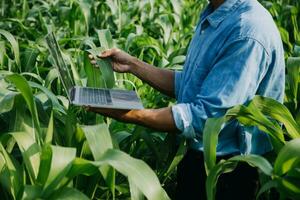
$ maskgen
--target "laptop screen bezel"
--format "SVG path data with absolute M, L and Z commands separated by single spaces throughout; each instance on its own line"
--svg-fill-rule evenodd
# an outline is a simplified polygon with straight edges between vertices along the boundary
M 51 32 L 47 34 L 45 38 L 48 48 L 48 49 L 53 60 L 56 68 L 59 74 L 60 79 L 67 94 L 67 96 L 70 102 L 72 100 L 71 98 L 70 91 L 75 85 L 71 76 L 70 73 L 69 69 L 66 64 L 63 58 L 62 53 L 60 49 L 59 45 L 53 32 Z

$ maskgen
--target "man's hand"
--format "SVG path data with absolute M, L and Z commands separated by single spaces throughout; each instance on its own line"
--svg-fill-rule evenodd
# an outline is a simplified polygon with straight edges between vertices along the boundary
M 116 119 L 120 121 L 124 121 L 126 117 L 126 113 L 127 115 L 131 110 L 118 109 L 102 108 L 98 108 L 87 106 L 84 108 L 88 111 L 93 112 L 100 114 L 104 116 L 110 117 Z
M 175 74 L 172 70 L 162 69 L 158 68 L 144 62 L 130 55 L 119 49 L 113 48 L 114 49 L 106 50 L 96 57 L 103 58 L 112 58 L 112 64 L 113 70 L 120 73 L 124 73 L 128 72 L 133 74 L 147 83 L 156 89 L 169 96 L 173 97 L 175 96 L 174 85 Z M 89 55 L 92 64 L 95 65 L 96 63 L 95 56 Z
M 129 72 L 130 74 L 132 66 L 135 59 L 134 57 L 119 49 L 115 48 L 111 49 L 110 49 L 103 52 L 99 55 L 97 56 L 100 58 L 111 58 L 112 60 L 112 62 L 113 70 L 120 73 L 125 73 Z M 91 63 L 94 65 L 96 65 L 96 59 L 93 55 L 89 55 L 90 60 L 91 58 Z

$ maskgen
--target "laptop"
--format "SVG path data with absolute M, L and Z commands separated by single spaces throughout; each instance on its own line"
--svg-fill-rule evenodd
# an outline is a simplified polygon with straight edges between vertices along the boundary
M 100 108 L 123 109 L 127 110 L 136 109 L 143 109 L 143 106 L 139 97 L 135 91 L 116 89 L 95 88 L 89 87 L 80 87 L 75 85 L 71 76 L 70 71 L 65 62 L 62 56 L 62 54 L 57 41 L 53 32 L 50 32 L 45 38 L 51 55 L 59 73 L 64 89 L 66 90 L 67 96 L 71 104 L 82 106 L 88 106 Z

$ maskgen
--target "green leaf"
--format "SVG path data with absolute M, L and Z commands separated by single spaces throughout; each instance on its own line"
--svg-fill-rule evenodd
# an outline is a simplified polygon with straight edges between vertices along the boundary
M 166 177 L 167 178 L 180 162 L 184 156 L 186 152 L 187 148 L 186 140 L 184 139 L 182 139 L 179 146 L 175 156 L 170 165 L 165 175 Z
M 17 65 L 18 66 L 20 71 L 21 71 L 20 52 L 19 54 L 19 45 L 17 41 L 12 34 L 5 30 L 1 29 L 0 30 L 0 35 L 2 35 L 8 40 L 12 47 L 14 54 Z
M 41 139 L 39 135 L 40 133 L 41 135 L 40 125 L 39 123 L 37 110 L 32 92 L 32 91 L 28 83 L 24 77 L 20 75 L 17 74 L 7 75 L 6 78 L 7 80 L 15 84 L 16 87 L 20 92 L 24 98 L 31 113 L 33 119 L 34 125 L 37 130 L 37 132 L 35 136 L 36 137 L 35 140 L 39 142 Z
M 291 43 L 290 44 L 289 32 L 285 29 L 283 27 L 279 27 L 280 34 L 283 42 L 288 46 L 289 50 L 292 50 L 293 47 Z
M 0 173 L 0 179 L 1 185 L 2 185 L 10 192 L 14 199 L 16 199 L 23 186 L 23 170 L 16 160 L 8 154 L 0 142 L 0 152 L 2 155 L 5 161 L 5 165 Z
M 275 123 L 271 121 L 265 116 L 261 113 L 261 111 L 257 108 L 256 107 L 253 102 L 250 102 L 250 103 L 247 107 L 243 106 L 237 106 L 227 111 L 226 116 L 228 118 L 235 118 L 242 124 L 246 126 L 256 126 L 262 131 L 268 134 L 269 134 L 271 141 L 275 151 L 278 152 L 282 147 L 285 143 L 283 132 L 279 124 Z
M 207 119 L 203 132 L 203 136 L 204 154 L 205 166 L 207 174 L 208 174 L 211 169 L 213 168 L 216 163 L 216 155 L 218 139 L 219 134 L 223 125 L 225 121 L 225 117 L 220 117 L 222 118 L 213 118 Z
M 41 195 L 42 191 L 42 187 L 41 186 L 33 185 L 26 185 L 24 188 L 23 197 L 22 195 L 22 200 L 28 200 L 39 199 Z
M 284 194 L 292 199 L 299 199 L 300 197 L 300 193 L 299 178 L 289 177 L 281 177 L 283 178 L 278 178 L 277 180 L 279 184 L 278 186 L 278 190 L 282 193 L 283 192 Z
M 54 80 L 57 78 L 59 78 L 59 74 L 57 69 L 56 68 L 52 68 L 48 73 L 46 77 L 44 86 L 47 88 L 49 88 Z
M 39 154 L 40 152 L 40 148 L 38 144 L 36 142 L 34 138 L 34 134 L 29 133 L 25 132 L 13 132 L 15 133 L 10 133 L 14 138 L 18 144 L 20 150 L 22 154 L 23 160 L 28 171 L 31 182 L 32 183 L 34 183 L 37 177 L 40 163 L 40 158 Z
M 298 107 L 298 101 L 297 96 L 298 98 L 298 92 L 300 77 L 299 72 L 300 74 L 300 57 L 289 57 L 287 61 L 287 70 L 288 74 L 287 75 L 287 83 L 289 87 L 290 91 L 290 96 L 288 96 L 294 104 L 294 109 L 296 110 Z
M 83 130 L 87 139 L 88 144 L 92 152 L 95 161 L 99 160 L 105 151 L 113 148 L 113 145 L 109 130 L 106 124 L 98 124 L 100 125 L 90 126 L 83 126 L 81 127 Z M 111 167 L 107 166 L 101 166 L 99 169 L 105 180 L 107 184 L 113 193 L 114 195 L 115 177 L 115 172 Z
M 131 199 L 134 200 L 144 200 L 144 196 L 143 194 L 135 184 L 134 181 L 131 180 L 129 176 L 128 180 L 130 188 Z
M 89 198 L 81 192 L 78 190 L 73 188 L 65 187 L 67 188 L 63 188 L 63 189 L 53 193 L 55 195 L 53 195 L 48 199 L 57 200 L 89 200 Z
M 50 145 L 47 144 L 43 146 L 40 157 L 40 162 L 38 174 L 37 181 L 36 181 L 38 185 L 44 186 L 48 178 L 51 166 L 52 160 L 52 150 Z
M 95 67 L 91 64 L 89 58 L 88 59 L 88 54 L 86 51 L 84 54 L 84 67 L 87 77 L 87 87 L 92 87 L 101 88 L 105 87 L 105 83 L 103 78 L 101 74 L 100 68 L 99 67 Z M 92 52 L 93 56 L 96 56 L 97 52 Z M 89 49 L 88 52 L 90 52 Z
M 299 154 L 300 156 L 300 139 L 294 139 L 286 144 L 279 153 L 276 159 L 274 166 L 274 173 L 279 176 L 281 176 L 283 175 L 296 166 L 296 164 L 299 164 L 300 159 Z
M 0 95 L 0 114 L 7 112 L 11 110 L 12 110 L 14 103 L 15 96 L 19 93 L 17 93 L 8 91 L 5 95 L 1 97 Z
M 272 188 L 277 188 L 278 186 L 278 182 L 273 180 L 272 180 L 270 181 L 269 181 L 263 185 L 261 187 L 256 197 L 256 199 L 260 199 L 258 198 L 264 193 L 268 191 Z
M 51 116 L 49 122 L 46 135 L 45 139 L 45 143 L 51 144 L 53 136 L 54 125 L 53 118 L 53 112 L 51 112 Z
M 211 169 L 210 170 L 206 180 L 206 190 L 207 200 L 214 200 L 215 198 L 216 189 L 217 181 L 220 175 L 226 171 L 226 172 L 230 172 L 234 170 L 237 165 L 237 163 L 235 162 L 230 162 L 222 161 L 216 165 Z
M 98 48 L 87 50 L 88 52 L 92 54 L 95 59 L 96 57 L 97 68 L 98 66 L 101 72 L 101 77 L 103 78 L 105 85 L 106 88 L 111 88 L 115 86 L 115 79 L 113 70 L 111 60 L 108 58 L 104 59 L 98 58 L 98 54 L 99 56 L 105 49 L 102 47 L 98 47 Z M 94 78 L 96 79 L 98 78 L 96 77 Z M 94 75 L 92 76 L 94 77 Z
M 62 53 L 62 55 L 65 61 L 67 61 L 68 65 L 70 66 L 73 77 L 73 79 L 75 83 L 75 85 L 80 86 L 82 86 L 83 85 L 81 81 L 80 77 L 73 61 L 73 59 L 71 55 L 67 53 Z
M 248 163 L 250 166 L 259 168 L 265 175 L 272 176 L 273 172 L 273 168 L 272 166 L 264 157 L 256 155 L 241 155 L 239 156 L 235 156 L 229 159 L 229 161 L 244 162 Z
M 52 160 L 50 169 L 48 177 L 46 182 L 45 183 L 43 193 L 43 197 L 47 198 L 52 194 L 55 189 L 59 188 L 59 187 L 62 182 L 61 182 L 70 169 L 72 165 L 73 160 L 75 159 L 76 153 L 76 149 L 74 148 L 63 147 L 55 146 L 51 146 L 52 152 Z
M 103 47 L 105 49 L 110 49 L 114 47 L 114 45 L 111 33 L 110 32 L 108 29 L 104 29 L 102 30 L 97 30 L 98 37 L 100 42 L 102 48 Z
M 35 69 L 35 65 L 37 60 L 37 56 L 39 55 L 39 51 L 37 49 L 31 48 L 26 48 L 21 54 L 21 60 L 23 69 L 27 72 L 31 72 Z
M 24 72 L 19 75 L 21 75 L 25 77 L 28 76 L 31 78 L 33 78 L 39 82 L 41 84 L 43 84 L 44 81 L 43 80 L 40 76 L 34 73 Z
M 30 87 L 39 89 L 40 90 L 47 95 L 47 96 L 51 101 L 53 106 L 53 110 L 59 111 L 60 112 L 64 114 L 66 114 L 66 113 L 63 106 L 59 103 L 58 99 L 50 90 L 46 88 L 41 85 L 34 82 L 29 81 L 28 83 Z
M 214 200 L 215 196 L 217 181 L 220 175 L 224 173 L 228 173 L 233 171 L 236 167 L 239 161 L 240 162 L 245 162 L 249 164 L 250 166 L 259 168 L 263 173 L 271 177 L 273 169 L 271 165 L 266 159 L 261 156 L 255 155 L 245 155 L 243 156 L 235 156 L 231 158 L 226 161 L 221 161 L 210 170 L 206 181 L 206 185 L 207 199 L 210 200 Z
M 276 120 L 283 123 L 287 130 L 288 134 L 292 139 L 299 138 L 300 136 L 300 127 L 293 118 L 292 114 L 289 111 L 284 105 L 272 99 L 259 96 L 256 96 L 252 101 L 255 106 L 264 114 L 267 115 Z
M 163 188 L 162 188 L 156 175 L 147 164 L 143 161 L 133 158 L 127 154 L 121 151 L 114 149 L 108 149 L 98 160 L 93 162 L 82 159 L 77 159 L 73 162 L 73 166 L 70 171 L 68 176 L 71 175 L 73 176 L 89 169 L 89 172 L 94 172 L 95 166 L 99 167 L 103 165 L 110 165 L 126 177 L 130 178 L 130 182 L 131 182 L 145 195 L 147 199 L 151 200 L 155 200 L 160 199 L 160 200 L 169 199 L 169 198 Z
M 82 13 L 84 17 L 86 25 L 86 29 L 87 29 L 86 33 L 88 36 L 89 31 L 89 27 L 91 15 L 91 11 L 92 3 L 88 1 L 80 0 L 78 2 L 78 3 L 80 7 Z

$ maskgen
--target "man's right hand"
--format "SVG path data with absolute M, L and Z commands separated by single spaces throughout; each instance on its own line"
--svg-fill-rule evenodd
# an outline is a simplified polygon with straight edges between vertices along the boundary
M 96 57 L 103 58 L 110 58 L 112 61 L 112 67 L 115 72 L 124 73 L 131 73 L 163 93 L 174 98 L 175 94 L 174 86 L 175 75 L 174 71 L 166 69 L 162 69 L 155 67 L 140 60 L 130 55 L 119 49 L 114 48 L 105 51 Z M 91 55 L 89 55 L 92 64 L 95 65 L 96 63 L 96 58 Z
M 136 58 L 119 49 L 115 48 L 111 49 L 104 51 L 99 55 L 96 57 L 103 58 L 111 58 L 112 60 L 112 66 L 114 71 L 116 72 L 123 73 L 128 73 L 126 72 L 132 73 L 132 67 L 133 63 Z M 96 59 L 93 55 L 89 55 L 90 60 L 91 58 L 91 63 L 94 65 L 96 65 Z

